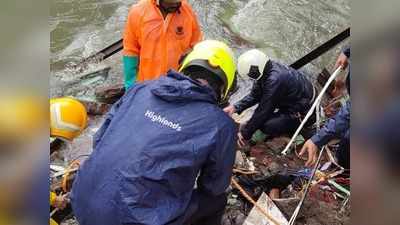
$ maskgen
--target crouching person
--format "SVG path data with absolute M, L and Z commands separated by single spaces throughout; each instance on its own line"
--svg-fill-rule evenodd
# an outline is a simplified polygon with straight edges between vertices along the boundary
M 245 110 L 257 104 L 258 105 L 249 121 L 243 125 L 241 130 L 238 134 L 238 144 L 242 147 L 251 139 L 256 130 L 260 130 L 270 138 L 285 135 L 291 136 L 300 124 L 302 119 L 307 113 L 316 97 L 316 91 L 312 84 L 304 74 L 283 64 L 270 60 L 268 56 L 255 48 L 246 52 L 239 57 L 238 62 L 238 71 L 240 75 L 246 76 L 255 81 L 251 92 L 237 103 L 227 107 L 223 110 L 230 115 L 234 113 L 240 114 Z M 310 126 L 315 122 L 315 116 L 305 125 Z
M 196 45 L 191 53 L 186 57 L 179 73 L 172 71 L 160 79 L 135 85 L 113 106 L 100 130 L 95 135 L 93 153 L 81 167 L 74 182 L 71 198 L 74 213 L 80 225 L 121 225 L 126 224 L 159 225 L 203 224 L 214 225 L 220 224 L 226 203 L 225 191 L 230 183 L 235 154 L 235 138 L 237 133 L 233 120 L 218 107 L 218 103 L 226 96 L 234 80 L 235 68 L 232 51 L 224 43 L 213 41 L 205 41 Z

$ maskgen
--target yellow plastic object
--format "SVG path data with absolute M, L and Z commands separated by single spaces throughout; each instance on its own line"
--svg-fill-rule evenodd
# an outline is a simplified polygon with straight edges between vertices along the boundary
M 5 96 L 3 95 L 0 99 L 0 139 L 7 140 L 13 140 L 22 139 L 26 140 L 31 137 L 36 136 L 39 130 L 46 126 L 47 113 L 46 110 L 46 101 L 44 101 L 39 97 L 23 96 L 25 95 L 17 96 Z
M 58 225 L 58 223 L 52 219 L 50 217 L 50 225 Z
M 225 82 L 224 87 L 224 97 L 226 97 L 229 91 L 233 84 L 235 78 L 235 74 L 236 68 L 234 61 L 234 55 L 232 50 L 224 43 L 219 41 L 213 40 L 207 40 L 201 42 L 194 46 L 193 50 L 185 59 L 179 71 L 182 71 L 191 65 L 194 60 L 204 60 L 208 62 L 210 68 L 220 68 L 224 73 L 224 77 L 220 78 Z M 216 76 L 220 76 L 217 73 Z
M 57 196 L 54 192 L 50 192 L 50 206 L 54 206 Z
M 86 128 L 87 124 L 87 113 L 86 109 L 83 104 L 76 100 L 68 97 L 62 98 L 50 99 L 50 136 L 65 139 L 71 141 L 76 137 Z

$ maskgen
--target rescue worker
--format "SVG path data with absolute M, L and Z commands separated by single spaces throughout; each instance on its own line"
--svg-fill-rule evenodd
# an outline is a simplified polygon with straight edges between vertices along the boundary
M 87 124 L 87 113 L 85 107 L 77 100 L 67 97 L 62 98 L 55 98 L 50 100 L 50 136 L 53 138 L 58 138 L 65 141 L 72 141 L 76 137 L 86 128 Z M 60 209 L 65 209 L 70 200 L 68 194 L 58 195 L 53 192 L 50 192 L 50 206 Z M 55 225 L 58 223 L 50 217 L 50 225 Z
M 238 134 L 238 145 L 242 147 L 251 139 L 254 132 L 259 129 L 269 137 L 274 137 L 293 133 L 300 124 L 302 118 L 310 108 L 316 96 L 316 92 L 312 84 L 303 74 L 298 71 L 280 63 L 270 60 L 267 55 L 257 49 L 253 49 L 246 52 L 239 57 L 238 62 L 238 73 L 242 76 L 248 75 L 255 82 L 250 93 L 236 104 L 227 107 L 223 110 L 230 115 L 234 113 L 240 114 L 245 110 L 257 104 L 259 104 L 251 118 L 246 124 L 241 126 L 240 132 Z M 310 119 L 309 126 L 314 122 Z
M 183 62 L 180 72 L 171 71 L 157 80 L 136 84 L 113 106 L 104 123 L 94 137 L 93 153 L 80 167 L 73 185 L 71 196 L 73 211 L 80 225 L 118 225 L 127 224 L 160 225 L 204 224 L 211 225 L 221 224 L 221 219 L 226 203 L 225 191 L 230 183 L 235 154 L 235 146 L 236 128 L 233 120 L 218 107 L 218 103 L 226 96 L 232 85 L 235 74 L 234 56 L 228 46 L 219 41 L 204 41 L 196 45 Z
M 129 12 L 123 36 L 123 59 L 125 88 L 127 89 L 137 82 L 141 82 L 155 79 L 164 74 L 170 69 L 178 70 L 179 60 L 192 49 L 192 47 L 202 39 L 202 33 L 196 16 L 188 2 L 185 0 L 142 0 L 133 6 Z
M 50 100 L 50 133 L 51 137 L 60 139 L 66 141 L 72 141 L 76 137 L 86 128 L 87 124 L 87 112 L 85 107 L 82 103 L 77 100 L 73 98 L 67 97 L 61 98 L 55 98 Z
M 305 164 L 307 166 L 311 166 L 315 164 L 318 158 L 318 153 L 320 149 L 330 141 L 334 139 L 340 139 L 339 146 L 338 150 L 336 151 L 336 155 L 339 165 L 346 169 L 350 169 L 350 111 L 351 105 L 349 100 L 333 118 L 329 119 L 325 125 L 313 136 L 304 144 L 302 149 L 299 155 L 301 156 L 308 152 L 308 159 Z M 342 69 L 346 69 L 349 64 L 350 52 L 350 47 L 346 47 L 342 53 L 338 57 L 335 65 L 335 69 L 340 66 Z M 335 83 L 335 89 L 334 93 L 340 94 L 339 93 L 343 92 L 344 81 L 343 76 L 341 79 L 337 79 Z M 348 93 L 350 93 L 350 69 L 346 79 L 346 84 Z
M 346 169 L 350 169 L 350 106 L 350 102 L 347 102 L 333 118 L 329 119 L 325 125 L 310 139 L 304 144 L 301 151 L 299 155 L 301 156 L 308 152 L 308 159 L 305 165 L 308 166 L 312 166 L 317 162 L 319 150 L 330 141 L 334 139 L 340 139 L 339 148 L 337 152 L 338 164 Z
M 335 87 L 332 93 L 333 97 L 337 97 L 341 95 L 347 86 L 347 90 L 350 95 L 350 69 L 347 75 L 347 76 L 338 77 L 335 81 Z M 334 69 L 336 70 L 340 65 L 344 71 L 349 66 L 350 52 L 350 46 L 346 46 L 337 58 Z

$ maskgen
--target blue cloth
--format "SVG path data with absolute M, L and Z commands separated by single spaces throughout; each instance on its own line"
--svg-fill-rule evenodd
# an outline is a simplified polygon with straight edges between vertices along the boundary
M 257 104 L 259 104 L 251 118 L 241 131 L 243 137 L 247 140 L 249 140 L 255 131 L 263 126 L 273 115 L 274 110 L 278 108 L 281 113 L 289 114 L 306 113 L 311 106 L 311 102 L 313 95 L 313 84 L 307 79 L 305 75 L 298 71 L 285 65 L 273 61 L 269 61 L 264 69 L 262 78 L 254 83 L 251 93 L 234 105 L 237 113 L 240 114 L 245 110 Z
M 344 50 L 342 51 L 344 55 L 346 55 L 347 58 L 350 58 L 351 53 L 350 48 L 350 46 L 346 46 L 342 49 Z
M 329 119 L 326 123 L 311 139 L 313 143 L 317 145 L 320 149 L 330 141 L 334 139 L 343 139 L 350 140 L 350 111 L 351 105 L 349 101 L 348 101 L 333 118 Z
M 230 182 L 235 154 L 236 127 L 232 119 L 217 106 L 215 95 L 212 89 L 176 72 L 171 71 L 160 79 L 135 85 L 113 106 L 104 123 L 94 137 L 94 151 L 88 160 L 83 164 L 78 173 L 71 194 L 73 211 L 80 225 L 120 225 L 125 224 L 156 225 L 175 225 L 182 224 L 184 219 L 195 213 L 198 208 L 199 199 L 193 189 L 196 182 L 198 191 L 209 196 L 218 196 L 224 193 Z

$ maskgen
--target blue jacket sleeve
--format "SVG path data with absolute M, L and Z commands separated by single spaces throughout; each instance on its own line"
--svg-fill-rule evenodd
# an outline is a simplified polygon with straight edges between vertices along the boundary
M 278 77 L 272 78 L 272 77 L 267 80 L 263 89 L 261 100 L 251 119 L 247 123 L 241 130 L 242 136 L 247 140 L 251 139 L 253 134 L 261 125 L 265 123 L 272 114 L 275 108 L 276 102 L 279 97 L 279 92 L 281 81 Z
M 124 85 L 126 90 L 130 88 L 131 86 L 135 84 L 137 78 L 138 62 L 139 61 L 137 56 L 123 56 L 123 65 L 124 81 Z
M 203 167 L 197 182 L 198 188 L 201 192 L 206 193 L 212 196 L 217 196 L 223 194 L 226 190 L 230 184 L 235 157 L 236 129 L 233 122 L 224 128 L 217 134 L 217 138 L 215 147 L 209 155 L 206 163 Z
M 259 82 L 258 82 L 254 84 L 250 93 L 245 97 L 237 103 L 234 106 L 236 110 L 237 113 L 240 114 L 245 110 L 253 106 L 259 102 L 261 98 L 262 94 L 262 90 L 261 86 Z
M 350 125 L 350 109 L 351 105 L 348 101 L 345 106 L 343 106 L 339 112 L 332 118 L 328 120 L 326 124 L 322 127 L 320 131 L 315 134 L 311 139 L 313 143 L 317 145 L 320 149 L 330 141 L 336 138 L 340 138 L 344 137 L 348 133 Z
M 343 54 L 344 54 L 348 57 L 346 58 L 350 58 L 350 46 L 346 46 L 343 50 Z

